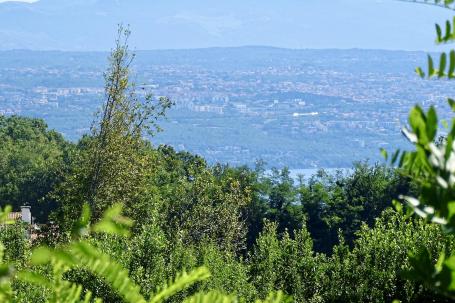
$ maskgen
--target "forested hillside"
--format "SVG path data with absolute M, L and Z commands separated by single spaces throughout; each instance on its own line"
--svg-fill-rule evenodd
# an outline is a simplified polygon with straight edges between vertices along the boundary
M 425 111 L 419 105 L 411 108 L 408 125 L 402 132 L 414 147 L 412 151 L 381 152 L 392 166 L 374 165 L 364 162 L 355 163 L 350 174 L 321 172 L 294 180 L 286 167 L 267 171 L 261 161 L 253 168 L 245 166 L 209 165 L 202 157 L 186 152 L 178 152 L 168 146 L 152 144 L 154 136 L 161 131 L 160 123 L 174 103 L 166 97 L 154 98 L 147 89 L 134 83 L 130 68 L 134 58 L 128 47 L 129 30 L 120 26 L 115 46 L 109 58 L 110 65 L 105 74 L 105 99 L 88 133 L 75 143 L 66 140 L 42 120 L 16 116 L 0 116 L 0 302 L 127 302 L 131 303 L 160 302 L 265 302 L 451 302 L 455 297 L 455 121 L 439 121 L 434 106 Z M 416 69 L 422 77 L 455 78 L 455 52 L 440 54 L 438 70 L 431 55 L 427 69 Z M 437 41 L 441 44 L 455 40 L 455 25 L 447 21 L 445 36 L 437 25 Z M 454 8 L 453 0 L 434 4 Z M 448 104 L 455 112 L 455 101 L 449 98 Z M 33 219 L 28 218 L 28 208 L 22 206 L 30 206 Z
M 358 163 L 350 175 L 329 175 L 323 171 L 301 182 L 294 182 L 286 168 L 267 173 L 258 165 L 256 169 L 220 165 L 208 166 L 202 158 L 164 146 L 154 147 L 144 141 L 139 153 L 148 160 L 142 168 L 143 180 L 135 187 L 134 194 L 124 201 L 126 215 L 134 220 L 130 238 L 115 236 L 94 235 L 87 238 L 90 243 L 109 255 L 125 267 L 146 296 L 181 271 L 206 265 L 213 276 L 180 295 L 216 289 L 225 293 L 233 293 L 248 301 L 256 297 L 264 298 L 272 290 L 283 290 L 298 302 L 369 301 L 389 301 L 396 298 L 418 302 L 436 295 L 418 283 L 407 282 L 399 273 L 408 267 L 407 253 L 424 245 L 435 255 L 444 247 L 452 247 L 452 238 L 445 238 L 438 227 L 425 225 L 417 219 L 406 218 L 390 209 L 391 200 L 401 194 L 413 194 L 413 184 L 394 169 Z M 29 204 L 37 222 L 42 224 L 39 238 L 30 243 L 24 236 L 24 226 L 20 223 L 1 229 L 1 240 L 6 246 L 5 259 L 22 269 L 27 268 L 31 247 L 42 244 L 59 246 L 69 240 L 71 229 L 79 218 L 86 193 L 67 185 L 81 170 L 80 158 L 87 146 L 88 137 L 77 144 L 68 143 L 52 130 L 47 129 L 44 121 L 17 117 L 1 117 L 2 150 L 0 198 L 2 205 L 11 204 L 16 212 L 21 204 Z M 75 269 L 68 273 L 68 280 L 82 284 L 107 302 L 121 302 L 121 298 L 113 294 L 108 286 L 81 269 Z M 44 302 L 45 297 L 40 289 L 15 280 L 18 298 L 26 302 Z M 118 174 L 117 167 L 112 167 L 111 175 Z M 100 217 L 100 213 L 94 212 L 94 217 Z M 67 197 L 69 191 L 75 197 Z

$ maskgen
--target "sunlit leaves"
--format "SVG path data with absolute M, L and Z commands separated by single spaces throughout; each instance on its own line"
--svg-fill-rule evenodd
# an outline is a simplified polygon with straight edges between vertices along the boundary
M 4 209 L 1 209 L 0 207 L 0 224 L 11 224 L 15 222 L 9 218 L 9 214 L 11 213 L 12 209 L 13 208 L 9 205 L 5 206 Z
M 0 302 L 8 302 L 11 300 L 13 292 L 11 286 L 10 279 L 13 273 L 13 270 L 11 266 L 3 261 L 5 247 L 1 242 L 0 245 Z
M 43 265 L 50 264 L 54 269 L 53 281 L 38 273 L 27 271 L 19 273 L 20 279 L 29 283 L 33 283 L 51 289 L 49 302 L 82 302 L 79 298 L 83 298 L 85 302 L 90 302 L 91 292 L 86 292 L 83 296 L 83 286 L 71 283 L 63 279 L 63 274 L 71 269 L 84 269 L 104 279 L 127 303 L 146 303 L 147 301 L 141 293 L 140 287 L 133 282 L 129 275 L 128 271 L 110 257 L 86 241 L 74 241 L 62 247 L 52 248 L 41 246 L 34 250 L 31 259 L 33 265 Z M 204 267 L 200 267 L 188 273 L 184 272 L 168 284 L 160 288 L 157 293 L 151 296 L 150 302 L 157 303 L 164 301 L 180 291 L 198 282 L 210 278 L 210 272 Z M 93 227 L 93 231 L 123 236 L 129 235 L 129 231 L 132 221 L 122 215 L 122 204 L 116 204 L 106 211 L 100 222 Z M 85 206 L 80 221 L 80 226 L 89 226 L 90 213 Z
M 421 67 L 416 68 L 416 72 L 419 76 L 423 78 L 427 77 L 430 78 L 435 77 L 442 78 L 446 77 L 449 79 L 455 78 L 455 51 L 451 50 L 449 54 L 444 52 L 440 54 L 438 63 L 437 64 L 437 69 L 433 57 L 429 55 L 427 59 L 428 64 L 426 73 Z
M 419 252 L 410 254 L 409 259 L 412 266 L 412 270 L 405 273 L 407 279 L 424 281 L 428 286 L 437 289 L 448 297 L 455 298 L 455 256 L 446 257 L 446 255 L 443 251 L 435 264 L 427 249 L 421 249 Z
M 455 21 L 455 17 L 451 23 L 448 19 L 445 23 L 444 30 L 442 28 L 444 27 L 442 27 L 438 24 L 435 25 L 436 29 L 436 43 L 440 44 L 443 43 L 448 43 L 454 41 L 455 37 L 455 26 L 454 28 Z
M 455 201 L 454 187 L 455 183 L 455 152 L 452 146 L 455 132 L 451 131 L 445 141 L 438 145 L 435 144 L 439 125 L 438 118 L 435 109 L 432 107 L 425 113 L 421 107 L 415 106 L 411 111 L 409 117 L 409 124 L 410 128 L 405 128 L 403 132 L 409 141 L 415 145 L 415 151 L 409 152 L 399 152 L 400 156 L 392 158 L 392 163 L 414 178 L 422 188 L 420 197 L 416 198 L 412 197 L 401 197 L 420 216 L 432 222 L 445 225 L 455 223 L 455 213 L 450 212 L 448 206 L 451 201 Z M 452 121 L 451 130 L 455 129 L 454 121 Z M 449 100 L 449 105 L 453 106 L 453 101 Z
M 4 262 L 4 253 L 5 249 L 4 244 L 0 242 L 0 302 L 9 302 L 11 299 L 13 294 L 10 281 L 13 271 L 12 267 L 8 264 Z M 15 222 L 8 218 L 11 211 L 12 207 L 8 205 L 1 209 L 0 207 L 0 229 L 2 225 L 11 224 Z
M 159 290 L 156 294 L 152 296 L 150 303 L 156 303 L 164 301 L 173 295 L 182 290 L 192 285 L 197 282 L 202 281 L 210 277 L 210 273 L 206 267 L 201 267 L 189 273 L 184 272 L 179 275 L 176 279 L 168 284 L 163 286 Z
M 93 227 L 93 231 L 98 232 L 123 236 L 129 236 L 130 233 L 128 229 L 132 226 L 133 222 L 132 220 L 126 217 L 122 216 L 122 208 L 123 208 L 122 204 L 115 204 L 106 211 L 102 219 Z

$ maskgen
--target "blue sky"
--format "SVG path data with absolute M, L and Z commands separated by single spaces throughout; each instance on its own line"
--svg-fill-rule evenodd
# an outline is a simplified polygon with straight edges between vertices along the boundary
M 0 48 L 6 49 L 17 48 L 43 49 L 86 50 L 108 50 L 112 44 L 116 24 L 120 22 L 130 24 L 133 32 L 132 42 L 139 49 L 192 48 L 222 46 L 264 45 L 291 48 L 352 48 L 418 50 L 438 50 L 434 45 L 434 22 L 443 22 L 454 15 L 454 12 L 439 8 L 390 0 L 210 0 L 41 0 L 34 3 L 14 3 L 8 2 L 0 4 Z

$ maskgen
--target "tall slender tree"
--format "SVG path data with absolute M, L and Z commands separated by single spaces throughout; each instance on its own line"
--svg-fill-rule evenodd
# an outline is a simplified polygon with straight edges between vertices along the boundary
M 127 206 L 131 205 L 140 194 L 140 189 L 146 177 L 148 158 L 147 147 L 148 143 L 142 139 L 145 134 L 152 135 L 161 130 L 157 122 L 163 116 L 173 103 L 166 97 L 156 98 L 144 88 L 138 87 L 132 79 L 131 67 L 136 55 L 130 52 L 128 44 L 130 33 L 129 29 L 119 26 L 114 48 L 111 52 L 109 59 L 109 66 L 105 74 L 105 100 L 95 119 L 92 124 L 90 135 L 85 136 L 81 141 L 80 153 L 76 158 L 73 172 L 60 187 L 57 195 L 63 199 L 63 213 L 67 212 L 65 217 L 71 221 L 69 213 L 79 210 L 83 202 L 88 202 L 95 216 L 99 217 L 103 210 L 114 203 L 121 202 Z

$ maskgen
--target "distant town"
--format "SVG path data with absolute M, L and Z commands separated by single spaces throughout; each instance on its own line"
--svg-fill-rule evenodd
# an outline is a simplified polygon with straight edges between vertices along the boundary
M 175 106 L 161 124 L 164 131 L 151 139 L 154 145 L 167 144 L 179 150 L 186 150 L 203 156 L 212 163 L 219 162 L 234 165 L 252 165 L 261 158 L 269 167 L 287 166 L 294 169 L 315 168 L 342 168 L 352 166 L 353 161 L 361 160 L 380 161 L 380 147 L 391 150 L 407 147 L 400 131 L 405 124 L 410 106 L 416 103 L 446 108 L 444 92 L 450 91 L 455 97 L 455 87 L 446 81 L 422 80 L 413 73 L 414 67 L 425 64 L 425 53 L 414 52 L 347 50 L 294 50 L 260 47 L 220 48 L 194 50 L 138 51 L 133 66 L 139 94 L 151 91 L 156 97 L 167 96 L 175 102 Z M 107 65 L 107 53 L 43 52 L 18 50 L 0 52 L 0 114 L 33 116 L 45 119 L 50 126 L 75 141 L 88 131 L 95 112 L 102 102 L 104 95 L 103 72 Z

